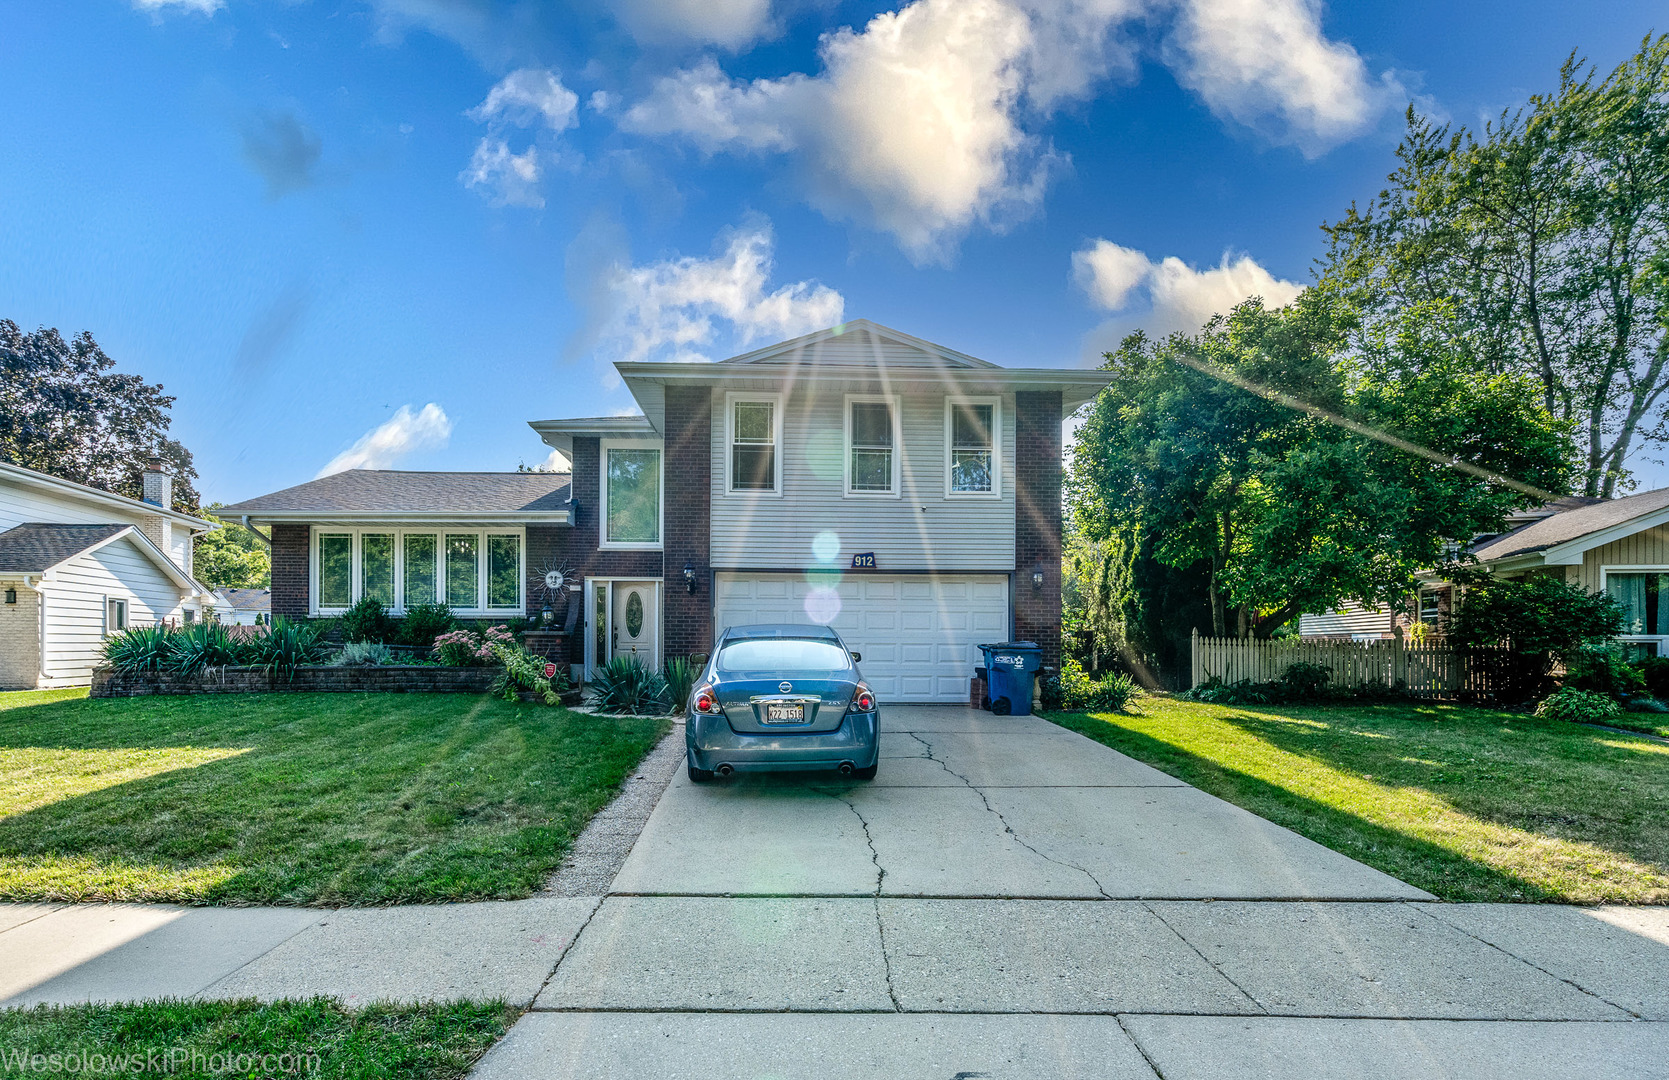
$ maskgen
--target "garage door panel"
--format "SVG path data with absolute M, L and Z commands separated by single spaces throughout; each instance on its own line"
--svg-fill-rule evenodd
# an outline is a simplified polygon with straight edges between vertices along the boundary
M 804 574 L 744 575 L 720 572 L 715 588 L 717 627 L 757 622 L 806 623 L 807 599 L 818 589 L 835 589 L 840 606 L 830 625 L 861 655 L 863 673 L 882 701 L 966 701 L 969 675 L 981 660 L 977 645 L 1007 637 L 1009 584 L 1006 575 L 892 576 L 865 574 L 808 581 Z

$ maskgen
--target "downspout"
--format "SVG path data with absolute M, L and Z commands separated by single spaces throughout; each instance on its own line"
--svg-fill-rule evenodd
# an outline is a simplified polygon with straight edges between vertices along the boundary
M 46 592 L 39 588 L 35 580 L 26 574 L 22 579 L 25 586 L 36 596 L 37 616 L 37 666 L 38 670 L 37 687 L 49 679 L 46 669 Z
M 241 518 L 241 524 L 243 528 L 254 536 L 270 550 L 272 542 L 270 538 L 258 532 L 250 523 L 250 515 L 244 514 Z

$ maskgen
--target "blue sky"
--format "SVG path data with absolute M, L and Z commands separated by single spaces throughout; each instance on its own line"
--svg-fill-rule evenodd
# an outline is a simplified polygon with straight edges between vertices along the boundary
M 1324 245 L 1318 226 L 1382 185 L 1407 103 L 1469 125 L 1550 86 L 1571 48 L 1609 69 L 1660 24 L 1661 5 L 1629 0 L 1317 4 L 1304 0 L 933 0 L 887 5 L 811 0 L 628 0 L 557 5 L 456 0 L 99 0 L 52 5 L 0 1 L 0 318 L 93 333 L 118 363 L 177 394 L 173 431 L 196 453 L 204 498 L 232 501 L 309 479 L 331 464 L 496 470 L 545 460 L 526 419 L 619 412 L 632 404 L 607 367 L 620 357 L 720 357 L 846 318 L 867 317 L 1005 365 L 1075 366 L 1133 326 L 1169 329 L 1251 291 L 1284 299 L 1304 283 Z

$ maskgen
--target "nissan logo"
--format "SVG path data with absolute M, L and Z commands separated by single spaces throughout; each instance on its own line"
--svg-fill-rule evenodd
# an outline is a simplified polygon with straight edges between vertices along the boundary
M 791 692 L 793 688 L 793 684 L 788 681 L 779 682 L 779 691 L 783 693 Z

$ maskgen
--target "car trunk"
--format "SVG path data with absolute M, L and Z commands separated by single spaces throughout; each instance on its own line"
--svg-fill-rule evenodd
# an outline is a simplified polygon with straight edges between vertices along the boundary
M 788 684 L 791 689 L 783 690 L 784 681 L 779 678 L 750 680 L 727 677 L 718 686 L 717 695 L 732 728 L 737 732 L 752 733 L 790 734 L 832 731 L 840 727 L 851 697 L 852 683 L 843 679 L 797 679 Z

